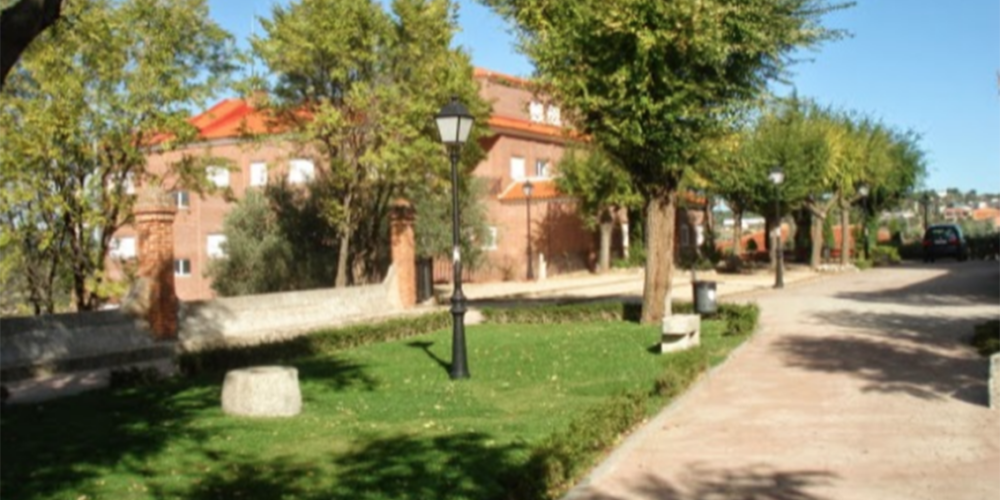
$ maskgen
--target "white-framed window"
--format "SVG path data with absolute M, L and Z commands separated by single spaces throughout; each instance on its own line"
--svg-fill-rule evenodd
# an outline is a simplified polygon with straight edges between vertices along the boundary
M 227 240 L 225 234 L 208 234 L 206 240 L 206 251 L 209 258 L 218 258 L 225 257 L 226 254 L 223 246 Z
M 264 162 L 254 162 L 250 164 L 250 186 L 264 186 L 267 184 L 268 176 L 267 164 Z
M 190 206 L 190 200 L 189 193 L 186 191 L 178 190 L 173 193 L 176 208 L 181 209 L 188 209 Z
M 228 187 L 230 184 L 230 171 L 224 167 L 216 166 L 210 166 L 206 168 L 206 173 L 208 180 L 218 187 Z
M 545 106 L 541 102 L 535 101 L 531 101 L 529 105 L 529 111 L 530 121 L 538 123 L 543 123 L 545 119 Z
M 186 277 L 191 275 L 191 264 L 190 259 L 174 259 L 174 275 L 180 277 Z
M 550 105 L 547 109 L 545 119 L 546 123 L 556 126 L 561 126 L 561 113 L 560 108 L 556 106 Z
M 513 180 L 518 181 L 525 179 L 526 174 L 525 167 L 525 159 L 522 157 L 512 156 L 510 162 L 510 175 Z
M 535 166 L 535 176 L 542 178 L 549 178 L 549 167 L 550 163 L 548 159 L 537 159 Z
M 312 160 L 304 159 L 294 159 L 289 162 L 288 182 L 291 184 L 301 184 L 309 182 L 313 180 L 315 176 L 315 168 Z
M 121 237 L 113 238 L 111 242 L 111 248 L 109 252 L 109 256 L 120 259 L 131 259 L 137 256 L 136 238 L 128 236 L 129 237 Z
M 498 247 L 498 231 L 497 227 L 493 226 L 488 226 L 486 234 L 486 240 L 482 246 L 482 249 L 490 251 L 496 250 Z

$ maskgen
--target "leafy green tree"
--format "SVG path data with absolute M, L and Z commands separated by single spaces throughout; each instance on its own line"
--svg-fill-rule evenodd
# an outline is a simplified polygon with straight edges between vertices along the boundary
M 282 183 L 268 186 L 264 192 L 252 190 L 227 214 L 223 222 L 223 232 L 227 238 L 224 246 L 225 256 L 210 261 L 207 273 L 212 280 L 212 288 L 221 296 L 234 296 L 328 287 L 334 271 L 333 263 L 326 257 L 334 250 L 335 233 L 322 215 L 318 197 L 308 196 L 305 191 Z
M 130 188 L 164 182 L 166 173 L 147 170 L 147 156 L 193 139 L 195 130 L 187 121 L 189 107 L 205 101 L 220 87 L 229 69 L 229 36 L 211 20 L 203 0 L 158 1 L 154 0 L 81 0 L 64 7 L 65 21 L 46 31 L 31 45 L 16 70 L 9 75 L 0 100 L 0 130 L 4 139 L 0 160 L 4 166 L 0 210 L 4 230 L 14 234 L 28 263 L 44 262 L 56 268 L 65 265 L 72 278 L 72 294 L 77 310 L 95 309 L 119 288 L 105 275 L 105 262 L 114 232 L 130 221 L 134 199 Z M 172 182 L 186 181 L 201 186 L 206 178 L 197 161 L 187 157 L 172 167 Z
M 335 287 L 363 280 L 386 247 L 387 217 L 392 201 L 420 185 L 444 186 L 449 166 L 434 127 L 433 116 L 451 96 L 458 96 L 476 117 L 485 118 L 489 106 L 479 98 L 468 56 L 449 46 L 456 28 L 453 5 L 446 0 L 394 0 L 392 17 L 377 2 L 366 0 L 303 0 L 274 8 L 271 20 L 262 20 L 265 36 L 252 40 L 253 49 L 276 77 L 267 106 L 290 130 L 290 138 L 317 156 L 320 169 L 317 185 L 322 185 L 324 216 L 336 227 L 338 242 Z M 463 171 L 471 169 L 482 154 L 476 141 L 483 129 L 480 121 L 463 153 Z
M 669 310 L 669 294 L 673 268 L 674 223 L 678 186 L 685 172 L 697 162 L 706 139 L 715 138 L 726 131 L 726 121 L 735 110 L 765 93 L 768 82 L 780 76 L 793 49 L 814 45 L 839 34 L 820 26 L 819 19 L 833 8 L 822 0 L 689 0 L 665 2 L 660 0 L 583 0 L 574 2 L 525 0 L 483 0 L 517 25 L 522 49 L 536 65 L 541 85 L 572 112 L 573 125 L 591 137 L 626 169 L 645 203 L 647 260 L 642 322 L 657 323 Z
M 412 190 L 416 215 L 415 229 L 416 251 L 417 257 L 450 257 L 452 250 L 452 239 L 451 199 L 450 190 L 428 186 Z M 473 177 L 467 177 L 460 187 L 459 203 L 462 222 L 461 248 L 463 259 L 463 264 L 472 269 L 478 265 L 482 256 L 482 247 L 488 238 L 487 214 L 484 205 L 479 201 L 485 196 L 486 190 L 481 179 Z
M 615 215 L 619 210 L 640 207 L 641 199 L 632 186 L 627 172 L 597 148 L 592 147 L 568 149 L 558 166 L 556 182 L 560 190 L 575 197 L 584 223 L 589 229 L 600 228 L 599 268 L 602 273 L 610 269 L 611 242 Z

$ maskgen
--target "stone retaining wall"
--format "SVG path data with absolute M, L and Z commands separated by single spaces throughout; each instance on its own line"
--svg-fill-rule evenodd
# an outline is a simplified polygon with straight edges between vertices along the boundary
M 337 326 L 401 309 L 394 270 L 390 268 L 387 279 L 381 284 L 337 289 L 325 289 L 227 298 L 181 304 L 179 323 L 179 342 L 155 340 L 147 322 L 119 310 L 0 319 L 0 378 L 7 382 L 54 373 L 125 366 L 138 362 L 170 359 L 178 348 L 190 350 L 222 345 L 254 343 L 297 335 L 319 328 Z

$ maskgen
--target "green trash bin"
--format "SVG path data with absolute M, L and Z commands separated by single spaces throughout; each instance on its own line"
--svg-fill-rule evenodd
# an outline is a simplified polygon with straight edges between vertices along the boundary
M 712 281 L 693 281 L 694 303 L 694 310 L 698 315 L 713 314 L 717 312 L 716 289 L 716 282 Z

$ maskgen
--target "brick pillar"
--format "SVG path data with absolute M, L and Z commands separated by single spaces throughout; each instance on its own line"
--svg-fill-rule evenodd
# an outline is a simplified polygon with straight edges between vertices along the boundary
M 417 294 L 416 285 L 415 248 L 414 227 L 415 213 L 410 203 L 404 200 L 398 200 L 393 203 L 391 218 L 391 248 L 392 262 L 396 272 L 400 303 L 403 308 L 413 307 L 416 303 Z
M 151 186 L 143 189 L 138 199 L 134 210 L 139 242 L 138 255 L 138 273 L 140 280 L 146 283 L 144 299 L 148 300 L 145 315 L 155 339 L 160 340 L 177 339 L 178 319 L 178 303 L 175 291 L 173 245 L 174 247 L 173 226 L 176 209 L 171 196 L 158 187 Z

